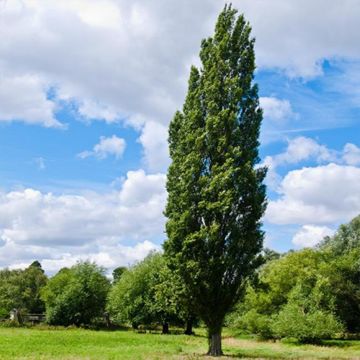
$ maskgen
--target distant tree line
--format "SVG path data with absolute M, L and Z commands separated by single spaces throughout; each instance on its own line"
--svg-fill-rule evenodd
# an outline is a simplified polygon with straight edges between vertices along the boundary
M 277 338 L 292 337 L 304 342 L 313 342 L 341 333 L 360 333 L 360 215 L 346 225 L 342 225 L 334 236 L 326 238 L 315 248 L 279 254 L 270 250 L 262 252 L 263 264 L 259 269 L 256 276 L 247 284 L 243 300 L 237 304 L 234 311 L 227 316 L 226 324 L 237 329 L 266 338 Z M 165 257 L 160 253 L 151 253 L 142 261 L 128 268 L 120 267 L 113 271 L 113 281 L 109 280 L 103 268 L 89 262 L 80 262 L 70 268 L 64 268 L 48 280 L 39 262 L 35 261 L 25 270 L 13 270 L 5 269 L 0 271 L 0 318 L 6 318 L 12 309 L 18 309 L 22 314 L 46 312 L 47 323 L 54 325 L 64 325 L 89 326 L 102 321 L 105 327 L 104 314 L 108 314 L 112 324 L 130 326 L 134 328 L 159 326 L 164 334 L 168 332 L 170 327 L 184 327 L 185 332 L 191 335 L 193 323 L 199 323 L 191 295 L 187 293 L 178 275 L 169 268 Z
M 169 333 L 169 325 L 184 326 L 186 334 L 193 334 L 192 327 L 196 319 L 190 307 L 191 296 L 187 296 L 179 278 L 166 266 L 164 255 L 155 252 L 150 254 L 142 261 L 129 268 L 119 267 L 113 271 L 113 282 L 109 280 L 105 273 L 105 269 L 93 263 L 87 261 L 78 263 L 70 268 L 63 268 L 55 275 L 48 279 L 40 265 L 37 261 L 24 270 L 0 270 L 0 318 L 7 319 L 11 310 L 16 309 L 22 315 L 33 313 L 37 314 L 45 312 L 47 323 L 51 325 L 74 326 L 106 325 L 106 319 L 115 325 L 128 325 L 136 329 L 140 327 L 156 327 L 160 325 L 164 334 Z

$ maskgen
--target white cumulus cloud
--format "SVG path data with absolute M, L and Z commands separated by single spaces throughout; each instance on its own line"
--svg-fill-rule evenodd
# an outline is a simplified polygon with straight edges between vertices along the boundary
M 266 214 L 266 220 L 271 223 L 276 224 L 311 224 L 318 225 L 333 224 L 348 221 L 352 218 L 360 213 L 360 168 L 352 166 L 347 166 L 330 163 L 330 164 L 322 166 L 304 168 L 297 170 L 290 171 L 281 182 L 279 191 L 280 197 L 269 202 Z
M 316 245 L 326 236 L 330 236 L 334 234 L 334 230 L 326 226 L 304 225 L 294 236 L 292 240 L 293 244 L 299 247 L 312 247 Z
M 360 16 L 360 3 L 356 0 L 345 0 L 341 2 L 330 2 L 326 0 L 275 0 L 271 1 L 255 0 L 234 0 L 233 4 L 246 14 L 252 25 L 256 40 L 257 59 L 259 67 L 273 67 L 284 69 L 291 76 L 313 77 L 322 73 L 321 63 L 324 59 L 339 58 L 360 59 L 360 50 L 357 44 L 357 29 Z
M 313 139 L 301 136 L 288 141 L 287 147 L 284 152 L 273 156 L 266 156 L 262 164 L 268 167 L 267 183 L 271 188 L 276 189 L 279 185 L 281 178 L 277 171 L 277 167 L 293 164 L 297 164 L 303 161 L 313 160 L 319 163 L 327 162 L 336 160 L 337 156 L 336 152 L 319 143 Z
M 324 145 L 319 144 L 318 142 L 311 138 L 301 136 L 293 139 L 289 140 L 285 152 L 272 156 L 267 157 L 268 161 L 271 162 L 272 166 L 275 167 L 282 165 L 291 164 L 295 164 L 305 160 L 314 159 L 318 162 L 330 161 L 336 159 L 336 155 L 335 152 L 329 149 Z
M 155 244 L 163 239 L 164 220 L 163 211 L 166 200 L 165 181 L 166 177 L 162 174 L 146 174 L 143 170 L 128 172 L 120 191 L 113 191 L 105 194 L 92 192 L 71 195 L 63 194 L 43 193 L 32 188 L 27 189 L 0 193 L 0 267 L 12 264 L 21 264 L 30 262 L 36 258 L 49 264 L 50 271 L 56 266 L 61 267 L 64 262 L 87 258 L 99 260 L 103 266 L 112 267 L 119 263 L 124 264 L 132 262 L 141 258 L 150 250 L 160 248 Z
M 343 160 L 344 160 L 346 164 L 353 165 L 360 165 L 360 148 L 354 144 L 348 143 L 344 146 L 343 155 Z
M 103 137 L 105 136 L 100 137 L 100 142 L 94 146 L 92 151 L 87 150 L 80 153 L 78 155 L 79 158 L 84 159 L 91 156 L 94 156 L 100 159 L 104 159 L 110 156 L 114 156 L 119 159 L 123 154 L 125 150 L 126 145 L 126 141 L 122 138 L 120 138 L 114 135 L 110 137 Z
M 291 105 L 289 101 L 284 99 L 279 99 L 275 97 L 260 97 L 260 105 L 264 112 L 265 121 L 268 119 L 278 123 L 283 122 L 292 117 L 296 116 L 292 109 Z
M 4 122 L 17 121 L 49 127 L 63 128 L 66 126 L 60 123 L 55 117 L 54 112 L 57 106 L 54 102 L 47 99 L 47 88 L 45 83 L 38 76 L 27 74 L 7 74 L 2 71 L 0 66 L 0 122 Z
M 225 1 L 201 0 L 197 1 L 89 0 L 57 1 L 35 0 L 1 1 L 0 22 L 0 121 L 19 121 L 51 127 L 64 127 L 56 117 L 56 108 L 64 101 L 74 101 L 78 106 L 79 115 L 87 120 L 124 121 L 141 131 L 140 143 L 144 145 L 145 158 L 150 169 L 166 165 L 165 132 L 155 127 L 154 122 L 166 127 L 174 112 L 182 104 L 190 65 L 197 57 L 201 39 L 212 34 L 215 20 Z M 281 69 L 292 76 L 312 77 L 321 73 L 321 64 L 324 59 L 351 59 L 356 63 L 360 58 L 357 32 L 360 15 L 360 3 L 356 0 L 346 0 L 330 3 L 326 0 L 276 0 L 272 1 L 254 0 L 234 0 L 233 4 L 251 22 L 256 40 L 256 53 L 259 68 Z M 282 121 L 292 113 L 290 102 L 270 96 L 261 99 L 266 112 L 275 121 Z M 150 140 L 149 133 L 156 132 L 162 139 Z M 56 96 L 48 97 L 48 89 L 53 89 Z
M 140 136 L 139 141 L 142 145 L 144 149 L 144 159 L 149 169 L 153 171 L 165 171 L 170 161 L 168 149 L 168 131 L 167 127 L 161 124 L 154 122 L 147 122 L 144 127 Z

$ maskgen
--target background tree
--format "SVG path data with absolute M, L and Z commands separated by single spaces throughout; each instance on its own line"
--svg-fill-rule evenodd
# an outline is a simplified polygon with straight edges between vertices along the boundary
M 36 260 L 32 262 L 29 267 L 31 268 L 31 267 L 39 269 L 42 273 L 44 273 L 44 269 L 43 271 L 41 263 L 37 260 Z
M 360 248 L 355 249 L 355 248 L 339 256 L 335 256 L 326 264 L 327 268 L 326 268 L 329 280 L 329 291 L 334 297 L 335 307 L 335 311 L 337 315 L 344 323 L 348 331 L 354 333 L 360 331 Z
M 112 273 L 113 277 L 113 279 L 114 283 L 118 281 L 124 273 L 126 270 L 127 272 L 127 268 L 123 266 L 118 266 L 120 267 L 115 268 Z
M 151 254 L 141 262 L 129 268 L 123 275 L 118 282 L 115 283 L 110 292 L 107 308 L 115 322 L 122 324 L 130 323 L 134 329 L 141 325 L 146 325 L 151 324 L 154 320 L 150 307 L 152 301 L 154 301 L 154 275 L 158 273 L 161 269 L 162 264 L 159 255 L 155 254 Z
M 73 324 L 78 326 L 89 324 L 97 317 L 102 317 L 105 309 L 107 295 L 111 284 L 105 275 L 104 269 L 93 263 L 87 262 L 80 262 L 69 269 L 65 268 L 59 271 L 54 277 L 50 279 L 47 285 L 42 292 L 42 299 L 45 301 L 47 321 L 51 324 L 62 325 L 68 326 Z
M 41 297 L 41 292 L 45 285 L 46 286 L 48 280 L 41 265 L 38 261 L 34 261 L 22 274 L 23 282 L 23 291 L 22 289 L 23 296 L 24 306 L 29 313 L 44 313 L 45 309 L 45 305 Z
M 203 40 L 200 53 L 202 69 L 191 68 L 188 92 L 182 111 L 175 114 L 169 128 L 169 145 L 172 162 L 169 168 L 167 181 L 168 201 L 165 214 L 168 218 L 166 227 L 168 238 L 164 246 L 169 263 L 183 280 L 189 293 L 193 295 L 193 304 L 197 313 L 205 323 L 208 329 L 210 355 L 221 355 L 221 331 L 226 313 L 230 310 L 242 294 L 247 279 L 259 264 L 258 255 L 262 248 L 263 234 L 260 221 L 265 209 L 265 188 L 263 181 L 266 171 L 258 166 L 258 140 L 262 114 L 259 104 L 257 86 L 253 84 L 255 66 L 254 41 L 250 36 L 251 28 L 242 16 L 237 16 L 231 6 L 226 6 L 217 19 L 214 37 Z
M 182 312 L 179 301 L 180 297 L 178 295 L 181 289 L 169 270 L 166 265 L 165 260 L 160 253 L 152 253 L 143 260 L 126 271 L 112 289 L 109 296 L 108 309 L 115 321 L 122 324 L 130 323 L 135 329 L 140 325 L 145 325 L 162 324 L 163 328 L 163 333 L 168 333 L 169 329 L 169 323 L 180 323 Z
M 22 293 L 21 289 L 19 285 L 20 283 L 19 279 L 21 275 L 21 270 L 13 270 L 5 269 L 0 271 L 0 311 L 1 317 L 5 318 L 9 316 L 9 311 L 15 308 L 24 309 L 24 303 L 22 300 Z
M 327 271 L 330 283 L 329 289 L 335 298 L 335 304 L 336 312 L 339 317 L 345 324 L 348 331 L 353 332 L 360 332 L 360 216 L 357 216 L 347 224 L 341 225 L 336 233 L 331 237 L 326 237 L 319 247 L 320 250 L 328 255 L 329 259 L 327 263 Z
M 263 255 L 262 253 L 264 263 L 266 263 L 270 261 L 279 259 L 281 256 L 281 254 L 271 249 L 267 248 L 266 247 L 263 251 Z
M 168 267 L 163 256 L 163 265 L 160 271 L 160 280 L 155 286 L 155 299 L 154 306 L 155 312 L 160 313 L 165 309 L 170 321 L 178 325 L 186 324 L 184 333 L 187 335 L 193 335 L 193 325 L 197 323 L 197 319 L 194 313 L 194 309 L 192 307 L 192 299 L 191 294 L 187 293 L 186 288 L 183 283 L 181 278 Z
M 16 308 L 22 313 L 43 313 L 45 309 L 44 304 L 40 297 L 40 292 L 47 282 L 47 278 L 39 262 L 35 262 L 27 268 L 23 270 L 0 270 L 0 317 L 5 317 L 9 315 L 10 310 Z
M 360 215 L 353 219 L 347 224 L 341 225 L 337 231 L 332 237 L 328 236 L 320 243 L 319 248 L 322 249 L 327 249 L 335 255 L 342 255 L 349 252 L 353 249 L 360 249 Z

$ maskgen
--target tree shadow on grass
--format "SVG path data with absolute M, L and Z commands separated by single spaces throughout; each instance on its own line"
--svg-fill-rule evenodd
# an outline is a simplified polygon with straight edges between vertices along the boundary
M 327 347 L 332 347 L 345 348 L 350 347 L 356 345 L 360 347 L 360 341 L 353 339 L 330 339 L 326 340 L 308 341 L 300 342 L 302 341 L 297 341 L 293 339 L 289 340 L 285 339 L 281 341 L 284 345 L 297 346 L 301 347 L 302 346 L 309 346 L 314 345 L 312 346 Z
M 332 347 L 345 348 L 350 347 L 356 345 L 360 347 L 360 341 L 355 340 L 351 339 L 330 339 L 326 340 L 321 340 L 305 342 L 295 341 L 294 340 L 290 341 L 284 341 L 283 344 L 298 346 L 303 346 L 310 345 L 322 347 Z
M 284 359 L 284 357 L 279 354 L 279 355 L 270 354 L 268 355 L 250 354 L 239 352 L 240 353 L 226 354 L 225 352 L 225 354 L 218 358 L 211 357 L 206 354 L 197 354 L 187 355 L 186 360 L 206 360 L 221 359 L 219 360 L 228 359 Z
M 231 354 L 224 354 L 224 358 L 232 359 L 236 358 L 234 359 L 284 359 L 284 356 L 280 354 L 258 354 L 254 353 L 254 354 L 245 353 L 240 351 L 240 352 L 235 353 Z
M 332 347 L 347 348 L 356 345 L 360 347 L 360 342 L 355 340 L 324 340 L 326 341 L 322 341 L 318 344 L 321 346 L 328 347 Z

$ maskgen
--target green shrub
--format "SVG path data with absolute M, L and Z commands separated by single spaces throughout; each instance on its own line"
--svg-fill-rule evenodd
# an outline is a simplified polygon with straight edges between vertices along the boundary
M 317 309 L 306 311 L 300 304 L 289 302 L 275 318 L 271 326 L 274 335 L 279 338 L 294 338 L 301 342 L 305 342 L 312 343 L 317 342 L 321 339 L 325 339 L 333 337 L 337 334 L 343 332 L 343 326 L 332 313 Z
M 263 338 L 295 338 L 301 342 L 316 342 L 321 339 L 333 337 L 336 334 L 344 331 L 343 325 L 334 314 L 335 313 L 334 298 L 328 290 L 329 286 L 328 278 L 315 273 L 314 268 L 297 281 L 287 295 L 282 305 L 274 306 L 274 301 L 269 300 L 274 292 L 271 287 L 256 290 L 251 287 L 247 290 L 245 300 L 238 308 L 238 319 L 235 326 L 257 335 Z M 270 286 L 276 286 L 274 281 Z

